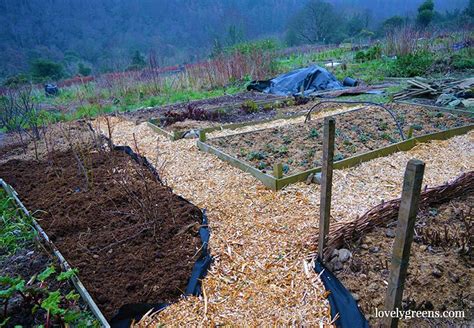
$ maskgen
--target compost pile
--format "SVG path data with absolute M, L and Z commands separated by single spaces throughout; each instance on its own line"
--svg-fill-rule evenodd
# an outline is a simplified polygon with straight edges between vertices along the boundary
M 437 206 L 424 208 L 418 215 L 415 227 L 416 234 L 412 246 L 407 279 L 404 292 L 403 310 L 432 311 L 448 311 L 465 310 L 465 321 L 472 317 L 472 306 L 474 299 L 471 292 L 473 260 L 472 247 L 474 194 L 472 190 L 465 195 Z M 393 241 L 395 236 L 396 221 L 392 221 L 387 226 L 379 227 L 348 245 L 351 252 L 350 260 L 336 270 L 337 276 L 353 294 L 367 317 L 374 326 L 379 322 L 374 318 L 375 308 L 382 309 L 387 286 L 385 282 L 388 280 Z M 463 319 L 436 318 L 436 326 L 447 326 L 460 325 Z M 406 323 L 412 326 L 429 326 L 429 319 L 411 319 Z
M 79 277 L 98 305 L 109 320 L 123 304 L 136 303 L 156 303 L 176 301 L 185 289 L 201 245 L 198 229 L 202 221 L 202 213 L 197 207 L 175 194 L 144 166 L 138 164 L 123 152 L 112 151 L 85 144 L 81 147 L 72 147 L 68 150 L 49 154 L 48 159 L 43 161 L 13 159 L 0 165 L 0 175 L 18 191 L 20 197 L 38 220 L 40 224 L 71 265 L 79 270 Z

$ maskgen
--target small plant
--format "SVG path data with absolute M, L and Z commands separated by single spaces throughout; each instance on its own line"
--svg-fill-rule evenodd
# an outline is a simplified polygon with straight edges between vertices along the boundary
M 257 167 L 259 170 L 263 170 L 267 167 L 266 166 L 265 162 L 261 161 L 261 163 L 260 161 Z
M 369 135 L 365 134 L 366 133 L 363 133 L 359 134 L 359 140 L 363 143 L 365 143 L 370 140 L 370 139 Z
M 423 129 L 423 125 L 422 124 L 418 124 L 416 123 L 411 125 L 414 130 L 421 131 Z
M 312 149 L 307 152 L 307 156 L 305 156 L 309 159 L 312 159 L 314 157 L 315 153 L 315 149 Z
M 259 160 L 263 160 L 266 159 L 267 155 L 264 152 L 260 151 L 250 151 L 252 152 L 248 153 L 247 158 L 249 161 Z
M 266 111 L 272 111 L 274 109 L 273 104 L 264 104 L 263 106 L 263 110 Z
M 381 138 L 385 140 L 387 140 L 391 142 L 396 142 L 396 141 L 389 133 L 385 132 L 381 134 Z
M 244 112 L 248 114 L 255 113 L 259 111 L 259 107 L 255 101 L 251 100 L 247 100 L 242 103 L 241 108 Z
M 278 152 L 278 153 L 284 155 L 282 154 L 286 154 L 288 153 L 288 149 L 287 147 L 283 145 L 284 146 L 279 147 Z
M 315 139 L 319 137 L 319 133 L 317 129 L 316 128 L 312 128 L 310 131 L 309 136 L 309 138 Z
M 334 157 L 334 161 L 339 161 L 344 159 L 344 156 L 340 153 L 336 154 Z
M 292 140 L 290 136 L 283 136 L 282 139 L 284 144 L 289 144 L 293 141 Z
M 380 123 L 378 128 L 380 129 L 378 130 L 385 131 L 386 131 L 388 127 L 388 124 L 386 122 L 381 122 L 383 123 Z

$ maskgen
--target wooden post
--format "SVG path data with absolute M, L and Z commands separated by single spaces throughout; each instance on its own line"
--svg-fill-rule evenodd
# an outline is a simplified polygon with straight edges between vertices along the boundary
M 408 267 L 411 245 L 413 239 L 414 229 L 417 213 L 425 165 L 425 163 L 419 160 L 413 159 L 408 162 L 405 173 L 403 185 L 401 201 L 399 211 L 396 235 L 393 247 L 391 265 L 385 304 L 385 311 L 396 311 L 396 309 L 401 307 L 404 285 Z M 398 323 L 398 318 L 396 316 L 384 318 L 384 326 L 389 327 L 397 327 Z
M 280 179 L 283 177 L 283 165 L 280 163 L 275 163 L 273 167 L 273 174 L 275 178 Z
M 206 141 L 206 132 L 203 130 L 199 130 L 199 141 L 204 142 Z
M 320 260 L 324 262 L 324 251 L 327 241 L 327 236 L 329 232 L 330 214 L 331 203 L 332 185 L 333 165 L 335 134 L 335 119 L 332 117 L 327 117 L 324 121 L 323 146 L 323 151 L 321 183 L 320 206 L 319 238 L 318 252 Z

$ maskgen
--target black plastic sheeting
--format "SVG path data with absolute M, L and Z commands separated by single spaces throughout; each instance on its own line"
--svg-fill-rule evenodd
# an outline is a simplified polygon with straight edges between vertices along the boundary
M 315 65 L 309 67 L 298 69 L 278 76 L 270 80 L 258 81 L 253 81 L 247 86 L 247 90 L 254 90 L 267 93 L 285 96 L 294 95 L 302 95 L 306 96 L 316 91 L 325 90 L 341 89 L 343 86 L 336 78 L 336 77 L 324 68 Z M 300 94 L 302 90 L 304 94 Z
M 204 209 L 203 212 L 203 217 L 201 226 L 199 232 L 202 244 L 202 250 L 200 258 L 196 260 L 185 292 L 185 296 L 189 296 L 192 295 L 197 296 L 201 295 L 201 281 L 205 276 L 212 262 L 212 257 L 208 250 L 208 245 L 210 237 L 210 231 L 208 225 L 208 220 Z M 165 303 L 157 303 L 153 304 L 145 303 L 127 304 L 122 306 L 114 317 L 110 320 L 111 327 L 116 328 L 129 328 L 133 321 L 137 322 L 149 311 L 156 312 L 164 309 L 171 304 Z
M 351 294 L 344 286 L 322 263 L 318 257 L 315 264 L 315 271 L 319 274 L 324 286 L 330 293 L 328 297 L 331 309 L 331 317 L 334 319 L 338 313 L 338 318 L 335 322 L 336 326 L 343 328 L 349 327 L 358 328 L 358 327 L 365 328 L 369 327 L 368 321 L 365 318 Z

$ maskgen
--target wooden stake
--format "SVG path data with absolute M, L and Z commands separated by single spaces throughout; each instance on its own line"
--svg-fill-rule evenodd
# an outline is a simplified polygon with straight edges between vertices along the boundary
M 276 163 L 278 164 L 274 164 L 273 169 L 273 174 L 275 178 L 280 179 L 283 177 L 283 165 L 280 163 Z
M 392 258 L 385 304 L 385 311 L 395 311 L 401 307 L 404 285 L 407 273 L 411 246 L 413 239 L 414 229 L 417 213 L 425 165 L 425 163 L 419 160 L 413 159 L 408 162 L 405 173 L 401 200 L 398 217 L 397 230 L 392 252 Z M 398 323 L 398 317 L 392 316 L 384 319 L 385 326 L 390 327 L 397 327 Z
M 324 121 L 323 151 L 321 183 L 320 206 L 319 239 L 318 253 L 321 260 L 324 261 L 324 251 L 327 241 L 327 237 L 329 230 L 330 216 L 332 185 L 333 165 L 335 134 L 335 119 L 332 117 L 327 117 Z

